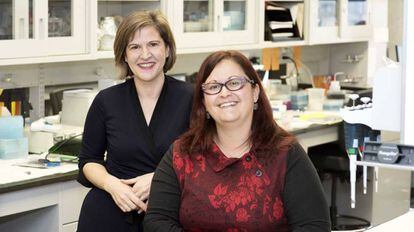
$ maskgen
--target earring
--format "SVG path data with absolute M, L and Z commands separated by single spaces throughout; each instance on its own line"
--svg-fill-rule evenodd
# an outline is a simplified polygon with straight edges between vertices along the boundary
M 206 113 L 206 118 L 208 121 L 211 117 L 209 113 L 207 111 Z
M 255 102 L 254 101 L 253 110 L 257 110 L 258 108 L 258 104 L 259 103 Z

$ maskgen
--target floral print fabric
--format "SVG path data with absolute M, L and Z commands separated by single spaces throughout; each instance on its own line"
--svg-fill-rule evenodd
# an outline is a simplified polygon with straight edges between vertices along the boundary
M 181 190 L 180 222 L 186 231 L 289 231 L 283 203 L 282 195 L 286 170 L 286 161 L 287 151 L 276 153 L 265 159 L 259 159 L 251 152 L 246 153 L 240 158 L 227 158 L 220 150 L 215 143 L 208 154 L 182 154 L 176 150 L 173 151 L 173 167 L 178 178 Z M 175 148 L 180 146 L 174 144 Z

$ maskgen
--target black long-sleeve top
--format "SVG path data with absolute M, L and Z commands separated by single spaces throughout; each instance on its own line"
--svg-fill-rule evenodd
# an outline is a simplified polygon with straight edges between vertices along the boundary
M 133 79 L 129 79 L 124 83 L 106 89 L 98 93 L 91 106 L 86 119 L 79 160 L 79 182 L 88 187 L 93 186 L 84 176 L 82 170 L 85 163 L 92 162 L 103 164 L 109 173 L 119 178 L 128 179 L 154 171 L 162 157 L 174 140 L 188 128 L 192 99 L 193 86 L 167 76 L 148 127 L 143 113 Z M 107 152 L 105 162 L 103 155 Z
M 192 154 L 191 156 L 178 152 L 179 142 L 175 142 L 163 158 L 156 171 L 153 179 L 150 196 L 148 210 L 144 220 L 144 231 L 290 231 L 330 231 L 329 211 L 320 181 L 312 164 L 304 151 L 299 144 L 294 144 L 288 152 L 276 154 L 267 160 L 259 159 L 252 152 L 248 152 L 238 159 L 226 158 L 215 144 L 210 154 Z
M 133 78 L 127 80 L 123 83 L 100 91 L 93 101 L 88 113 L 85 124 L 81 150 L 79 157 L 79 171 L 78 180 L 82 185 L 93 188 L 85 198 L 81 212 L 78 227 L 78 231 L 130 231 L 130 228 L 136 228 L 136 222 L 140 223 L 142 219 L 130 219 L 138 216 L 137 212 L 124 213 L 118 208 L 109 194 L 104 191 L 94 187 L 85 177 L 82 169 L 85 164 L 91 162 L 104 165 L 109 174 L 121 179 L 133 178 L 154 171 L 162 157 L 174 140 L 188 128 L 192 101 L 193 85 L 177 80 L 165 75 L 165 81 L 155 107 L 149 125 L 147 125 L 140 103 Z

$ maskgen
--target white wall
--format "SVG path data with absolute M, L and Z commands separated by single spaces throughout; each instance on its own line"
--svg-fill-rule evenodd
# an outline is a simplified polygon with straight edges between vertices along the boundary
M 389 0 L 388 3 L 388 21 L 389 37 L 388 50 L 390 58 L 396 60 L 395 44 L 396 45 L 402 45 L 403 35 L 403 13 L 404 15 L 403 8 L 404 0 Z
M 402 128 L 401 135 L 402 143 L 414 145 L 414 78 L 414 48 L 413 44 L 414 38 L 414 14 L 411 12 L 414 12 L 414 1 L 410 0 L 404 0 L 404 23 L 403 46 L 402 68 L 403 72 L 403 84 L 402 103 L 404 110 L 402 113 Z

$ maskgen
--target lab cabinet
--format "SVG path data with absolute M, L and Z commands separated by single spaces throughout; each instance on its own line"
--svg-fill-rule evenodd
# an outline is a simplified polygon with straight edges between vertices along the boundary
M 0 59 L 39 57 L 59 55 L 80 54 L 87 52 L 86 29 L 86 19 L 87 11 L 86 2 L 82 0 L 5 0 L 0 2 Z
M 159 10 L 164 11 L 165 7 L 165 1 L 161 0 L 110 0 L 112 1 L 104 0 L 97 0 L 97 18 L 93 25 L 96 25 L 97 30 L 97 34 L 93 37 L 96 38 L 96 46 L 97 54 L 99 58 L 113 58 L 113 44 L 116 30 L 123 18 L 129 14 L 135 11 L 142 10 Z
M 51 184 L 10 192 L 0 194 L 0 231 L 48 231 L 71 232 L 76 231 L 80 211 L 83 200 L 89 189 L 82 186 L 74 180 L 62 182 Z
M 257 1 L 251 0 L 180 0 L 168 2 L 169 18 L 174 32 L 177 46 L 178 49 L 187 48 L 198 48 L 228 45 L 253 44 L 258 38 L 256 19 L 258 18 L 257 9 L 259 5 Z
M 82 186 L 76 181 L 67 181 L 69 182 L 64 182 L 61 186 L 59 194 L 59 200 L 60 220 L 60 224 L 64 227 L 73 227 L 77 222 L 80 214 L 80 210 L 84 199 L 89 189 Z M 76 230 L 71 230 L 74 231 Z
M 78 0 L 0 0 L 0 66 L 13 65 L 33 64 L 110 59 L 114 58 L 113 49 L 114 34 L 119 24 L 124 17 L 133 11 L 159 9 L 165 14 L 173 31 L 176 41 L 178 54 L 204 53 L 222 49 L 251 50 L 269 47 L 280 47 L 351 42 L 370 41 L 381 37 L 386 42 L 387 28 L 376 25 L 378 20 L 385 20 L 382 13 L 380 16 L 377 12 L 387 12 L 387 0 L 281 0 L 273 1 L 263 0 L 259 1 L 251 0 L 92 0 L 88 1 Z M 265 19 L 266 5 L 269 1 L 286 7 L 295 6 L 301 6 L 297 19 L 297 26 L 301 40 L 285 41 L 265 41 Z
M 367 41 L 370 39 L 372 28 L 371 18 L 372 0 L 313 0 L 309 2 L 309 44 L 315 44 L 338 43 L 344 42 Z

